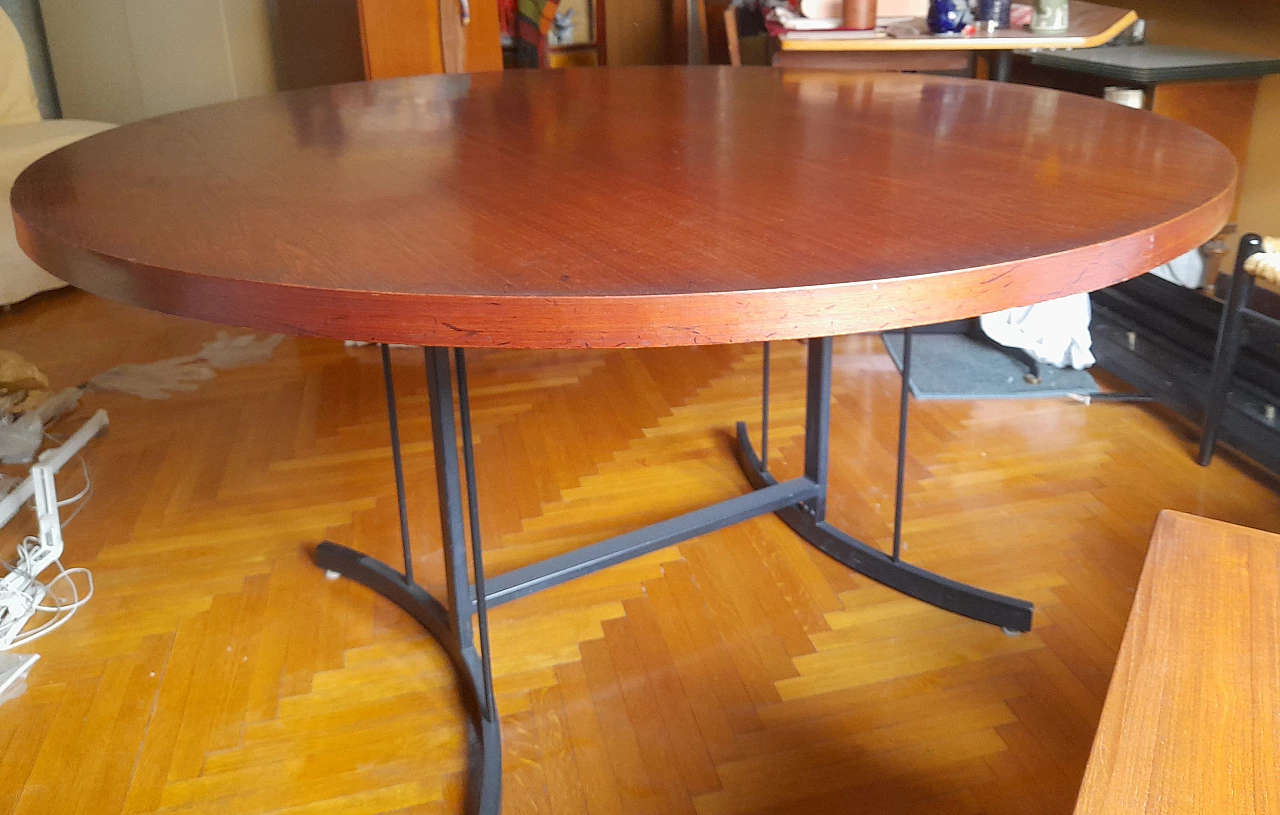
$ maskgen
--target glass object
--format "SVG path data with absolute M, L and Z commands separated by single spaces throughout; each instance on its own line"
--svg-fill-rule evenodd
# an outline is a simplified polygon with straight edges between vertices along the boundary
M 1011 0 L 980 0 L 979 7 L 979 19 L 985 23 L 995 23 L 994 28 L 1006 29 L 1010 27 L 1011 21 L 1011 10 L 1012 4 Z
M 1060 34 L 1067 30 L 1069 23 L 1069 5 L 1068 0 L 1035 0 L 1031 25 L 1032 32 L 1038 34 Z
M 935 34 L 957 34 L 974 21 L 969 7 L 968 0 L 931 0 L 927 17 L 927 23 L 930 31 Z

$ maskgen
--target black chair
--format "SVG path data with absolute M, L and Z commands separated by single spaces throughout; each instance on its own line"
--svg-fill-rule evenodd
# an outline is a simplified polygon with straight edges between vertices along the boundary
M 1253 233 L 1242 236 L 1229 291 L 1220 320 L 1198 461 L 1200 465 L 1207 466 L 1212 458 L 1231 390 L 1231 384 L 1241 348 L 1245 343 L 1251 330 L 1280 337 L 1280 321 L 1247 308 L 1257 278 L 1280 285 L 1280 239 L 1261 237 Z

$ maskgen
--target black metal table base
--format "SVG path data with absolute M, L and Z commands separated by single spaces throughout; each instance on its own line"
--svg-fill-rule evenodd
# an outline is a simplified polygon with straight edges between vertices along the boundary
M 765 344 L 761 452 L 758 457 L 743 422 L 737 426 L 740 462 L 753 488 L 752 492 L 486 580 L 480 541 L 476 478 L 464 353 L 455 350 L 453 370 L 448 349 L 425 348 L 447 595 L 445 603 L 435 598 L 414 580 L 397 412 L 389 349 L 381 347 L 399 510 L 404 572 L 344 546 L 325 541 L 316 548 L 315 561 L 320 567 L 358 582 L 402 607 L 445 649 L 456 675 L 460 700 L 467 716 L 468 774 L 464 810 L 469 815 L 497 815 L 501 805 L 501 741 L 489 650 L 487 610 L 492 605 L 513 600 L 642 555 L 773 511 L 804 540 L 846 566 L 903 593 L 955 613 L 1015 631 L 1030 630 L 1032 607 L 1029 603 L 959 583 L 903 562 L 900 558 L 911 334 L 907 331 L 901 399 L 893 551 L 885 554 L 825 522 L 831 386 L 832 338 L 809 340 L 804 476 L 779 483 L 768 471 L 767 456 L 770 354 Z M 454 375 L 455 370 L 461 431 L 462 471 L 454 419 Z M 467 526 L 470 532 L 471 578 L 468 574 Z M 467 512 L 463 512 L 462 485 L 466 484 Z
M 990 592 L 949 579 L 905 562 L 862 542 L 797 506 L 789 506 L 775 513 L 800 537 L 828 556 L 859 573 L 901 593 L 951 612 L 1017 632 L 1030 631 L 1033 607 L 1026 601 Z M 759 490 L 777 483 L 756 455 L 743 423 L 738 423 L 737 430 L 739 459 L 742 467 L 752 485 Z
M 380 561 L 347 547 L 326 541 L 319 544 L 314 555 L 316 564 L 326 570 L 355 581 L 393 602 L 417 621 L 444 650 L 453 666 L 467 723 L 467 758 L 468 774 L 464 808 L 467 813 L 498 813 L 500 808 L 502 771 L 500 727 L 496 709 L 486 705 L 480 675 L 482 671 L 474 658 L 464 653 L 451 627 L 449 611 L 435 598 L 416 583 L 408 583 L 402 574 Z

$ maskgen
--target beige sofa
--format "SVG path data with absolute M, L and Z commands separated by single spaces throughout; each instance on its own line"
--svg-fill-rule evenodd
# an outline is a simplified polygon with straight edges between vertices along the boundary
M 23 170 L 37 159 L 63 146 L 112 127 L 104 123 L 66 119 L 42 120 L 23 42 L 10 19 L 0 11 L 0 181 L 4 184 L 6 205 L 12 184 Z M 7 207 L 0 221 L 0 305 L 12 304 L 39 292 L 66 285 L 62 281 L 45 272 L 27 257 L 18 246 L 11 216 Z

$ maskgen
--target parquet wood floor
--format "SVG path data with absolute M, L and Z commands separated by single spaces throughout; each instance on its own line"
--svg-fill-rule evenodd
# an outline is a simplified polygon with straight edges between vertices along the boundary
M 767 516 L 495 609 L 493 638 L 504 748 L 506 813 L 790 813 L 1054 814 L 1071 812 L 1157 511 L 1172 508 L 1280 532 L 1280 501 L 1267 480 L 1226 454 L 1203 470 L 1191 460 L 1191 432 L 1144 406 L 1052 401 L 913 403 L 905 556 L 924 567 L 1037 603 L 1035 630 L 1016 638 L 896 595 L 826 559 Z M 443 656 L 400 611 L 355 584 L 327 581 L 310 562 L 310 546 L 326 537 L 394 561 L 397 549 L 395 502 L 377 352 L 316 339 L 287 340 L 269 363 L 225 372 L 196 390 L 157 403 L 112 393 L 89 394 L 81 411 L 106 406 L 113 424 L 88 450 L 96 494 L 67 531 L 67 564 L 92 568 L 96 597 L 65 627 L 29 648 L 42 654 L 23 697 L 0 705 L 0 813 L 448 813 L 460 803 L 461 720 Z M 495 573 L 745 491 L 729 447 L 734 420 L 758 421 L 759 346 L 596 352 L 474 352 L 469 356 L 488 572 Z M 837 341 L 829 518 L 862 539 L 885 546 L 890 536 L 897 374 L 875 337 L 849 337 Z M 60 384 L 76 383 L 113 365 L 192 353 L 218 329 L 63 292 L 36 298 L 0 318 L 0 346 L 25 354 Z M 421 354 L 395 351 L 418 569 L 429 587 L 443 589 Z M 782 477 L 800 473 L 804 347 L 776 344 L 772 462 Z M 23 530 L 16 522 L 3 532 L 7 552 Z M 63 492 L 79 488 L 69 467 Z

